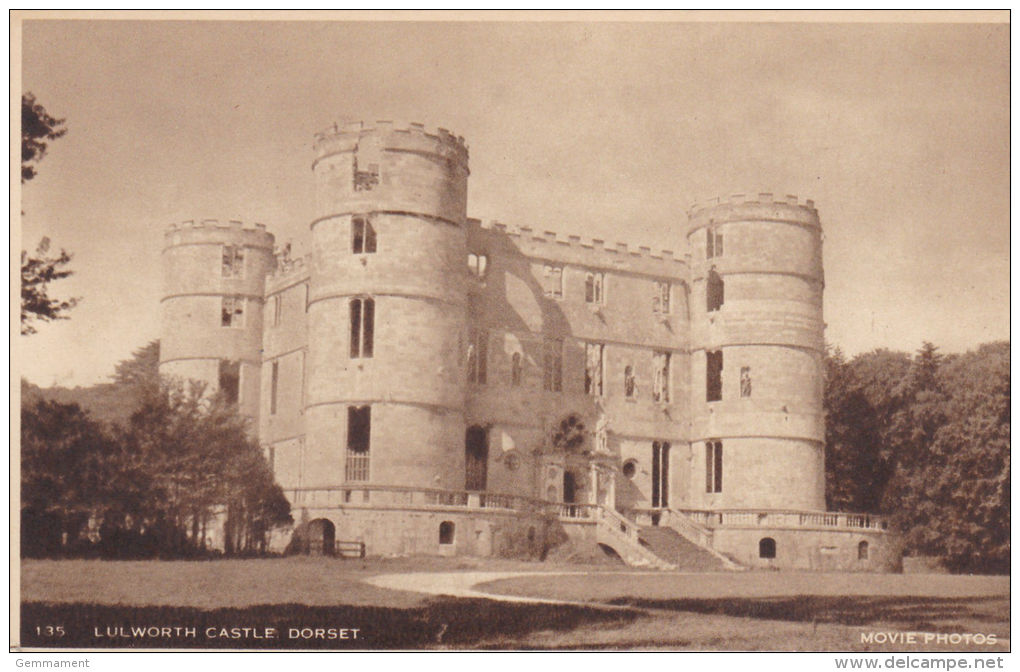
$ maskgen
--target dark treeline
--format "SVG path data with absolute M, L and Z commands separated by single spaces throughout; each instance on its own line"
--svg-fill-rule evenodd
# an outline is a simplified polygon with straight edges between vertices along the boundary
M 826 358 L 826 462 L 827 504 L 830 509 L 890 514 L 895 528 L 902 532 L 906 554 L 940 557 L 950 570 L 960 572 L 1009 572 L 1010 548 L 1010 343 L 997 341 L 961 355 L 944 355 L 928 342 L 914 355 L 880 349 L 848 359 L 836 348 Z
M 47 399 L 36 389 L 23 383 L 21 469 L 21 547 L 23 556 L 98 555 L 102 557 L 185 557 L 206 554 L 213 524 L 225 532 L 226 553 L 264 553 L 269 530 L 291 521 L 289 504 L 274 480 L 259 444 L 250 435 L 244 421 L 224 399 L 203 394 L 200 388 L 160 383 L 157 372 L 158 343 L 151 343 L 117 366 L 114 384 L 105 386 L 102 394 L 131 405 L 128 413 L 122 408 L 111 418 L 97 418 L 77 404 Z M 101 409 L 109 405 L 99 398 L 91 400 Z

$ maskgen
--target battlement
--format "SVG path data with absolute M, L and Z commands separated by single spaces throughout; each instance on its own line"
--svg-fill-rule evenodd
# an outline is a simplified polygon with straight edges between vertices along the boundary
M 447 129 L 439 127 L 433 128 L 418 122 L 380 120 L 375 122 L 357 121 L 336 122 L 329 127 L 315 134 L 315 146 L 317 150 L 323 145 L 333 140 L 347 136 L 359 136 L 376 134 L 386 137 L 403 135 L 410 139 L 417 138 L 431 142 L 437 142 L 455 151 L 467 163 L 468 147 L 464 138 L 453 134 Z
M 621 268 L 634 264 L 635 271 L 643 266 L 652 273 L 679 274 L 686 265 L 686 257 L 671 250 L 654 250 L 647 246 L 636 246 L 622 242 L 608 243 L 600 238 L 583 238 L 578 235 L 564 235 L 551 231 L 537 231 L 527 226 L 512 226 L 495 220 L 489 221 L 469 219 L 469 226 L 474 226 L 483 231 L 505 236 L 516 245 L 521 252 L 527 255 L 581 265 L 610 268 Z
M 231 220 L 223 221 L 216 219 L 202 219 L 200 220 L 189 220 L 171 223 L 167 228 L 167 234 L 180 231 L 194 229 L 224 229 L 253 232 L 267 232 L 267 228 L 265 224 L 259 223 L 255 223 L 250 227 L 246 227 L 243 222 L 236 220 Z
M 297 257 L 291 257 L 289 251 L 289 244 L 281 250 L 275 251 L 276 263 L 275 267 L 267 276 L 267 287 L 271 288 L 289 284 L 294 280 L 304 278 L 310 273 L 312 253 Z
M 727 197 L 716 197 L 695 203 L 688 209 L 688 216 L 693 217 L 703 210 L 728 205 L 760 205 L 770 207 L 781 205 L 804 208 L 816 212 L 814 201 L 810 199 L 801 200 L 795 195 L 786 195 L 778 198 L 771 192 L 760 192 L 756 194 L 750 193 L 746 194 L 742 193 L 734 194 Z
M 260 249 L 271 249 L 274 242 L 274 235 L 267 231 L 266 225 L 258 223 L 248 226 L 239 220 L 200 219 L 202 220 L 187 220 L 170 224 L 164 234 L 168 247 L 185 244 L 204 244 L 208 243 L 231 244 L 238 244 Z

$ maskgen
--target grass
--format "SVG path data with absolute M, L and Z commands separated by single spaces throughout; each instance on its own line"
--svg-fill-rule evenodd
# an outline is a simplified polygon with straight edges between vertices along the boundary
M 620 568 L 466 558 L 419 558 L 352 560 L 292 558 L 268 560 L 178 561 L 26 561 L 22 563 L 22 644 L 29 646 L 256 648 L 463 649 L 780 650 L 787 651 L 940 650 L 937 646 L 878 645 L 861 641 L 861 633 L 891 630 L 996 634 L 1001 642 L 997 646 L 946 645 L 941 650 L 986 652 L 1008 650 L 1009 578 L 926 575 L 805 574 L 764 572 L 688 575 L 652 572 L 618 574 Z M 550 606 L 438 597 L 373 587 L 360 580 L 382 572 L 497 571 L 599 572 L 599 576 L 530 576 L 493 582 L 481 588 L 495 592 L 576 600 L 591 604 Z M 195 626 L 198 637 L 167 640 L 95 638 L 94 627 L 134 626 Z M 285 635 L 275 640 L 205 638 L 204 627 L 275 627 Z M 359 640 L 290 639 L 285 636 L 289 628 L 360 628 Z M 40 636 L 34 629 L 48 624 L 64 624 L 67 635 L 57 639 Z

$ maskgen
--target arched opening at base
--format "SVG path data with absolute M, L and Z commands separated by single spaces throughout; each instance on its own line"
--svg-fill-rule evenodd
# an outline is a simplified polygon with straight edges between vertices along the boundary
M 306 536 L 306 554 L 321 556 L 332 556 L 335 552 L 335 527 L 333 523 L 326 519 L 321 518 L 309 521 Z
M 598 543 L 597 546 L 599 550 L 603 553 L 606 558 L 616 561 L 622 564 L 626 564 L 622 557 L 620 555 L 615 549 L 608 545 L 603 543 Z

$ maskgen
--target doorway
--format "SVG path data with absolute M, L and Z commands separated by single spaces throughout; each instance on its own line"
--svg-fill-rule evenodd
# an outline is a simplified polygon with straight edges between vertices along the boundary
M 334 555 L 335 547 L 335 527 L 331 521 L 322 518 L 313 520 L 308 524 L 307 535 L 307 546 L 306 553 L 310 555 L 323 556 L 323 555 L 330 556 Z
M 487 480 L 488 445 L 486 428 L 477 426 L 472 426 L 467 429 L 465 443 L 465 489 L 469 491 L 482 491 L 486 490 Z
M 565 471 L 563 479 L 563 499 L 564 503 L 576 503 L 577 485 L 574 473 L 570 471 Z

